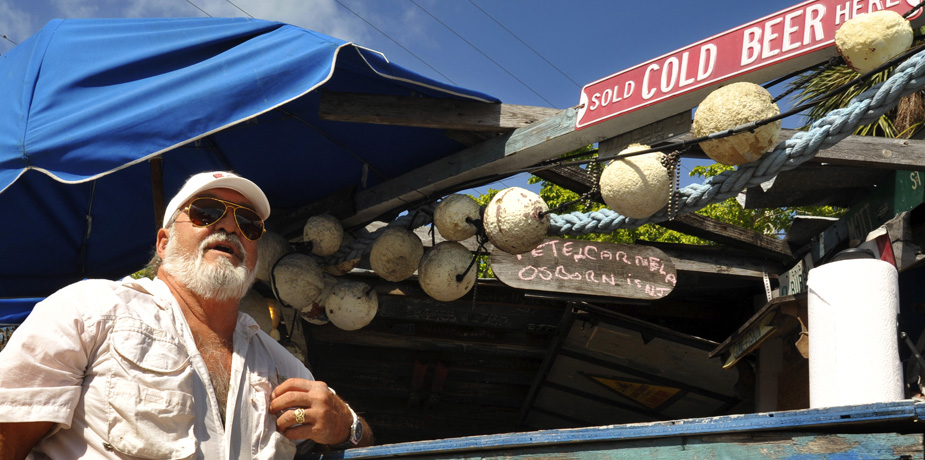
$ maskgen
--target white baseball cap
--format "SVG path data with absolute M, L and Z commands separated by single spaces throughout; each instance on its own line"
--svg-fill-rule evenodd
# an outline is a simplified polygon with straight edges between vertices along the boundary
M 270 206 L 268 200 L 263 192 L 256 184 L 249 180 L 232 173 L 224 171 L 202 172 L 191 176 L 180 190 L 171 200 L 166 208 L 162 226 L 166 228 L 171 217 L 190 199 L 203 191 L 220 188 L 232 189 L 242 194 L 251 204 L 262 219 L 266 220 L 270 214 Z

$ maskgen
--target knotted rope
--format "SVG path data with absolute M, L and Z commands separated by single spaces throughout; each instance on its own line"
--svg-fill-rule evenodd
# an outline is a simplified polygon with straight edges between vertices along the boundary
M 748 187 L 759 185 L 771 180 L 781 172 L 793 169 L 815 156 L 820 149 L 830 147 L 855 132 L 857 127 L 873 122 L 896 105 L 900 99 L 925 87 L 925 51 L 921 51 L 900 64 L 889 79 L 872 87 L 852 100 L 847 107 L 831 111 L 825 117 L 814 122 L 807 131 L 799 132 L 755 161 L 706 179 L 702 184 L 691 184 L 679 190 L 677 208 L 673 211 L 679 214 L 691 213 L 713 203 L 721 202 L 736 195 Z M 663 222 L 670 219 L 668 209 L 663 209 L 649 218 L 635 219 L 621 215 L 609 209 L 604 208 L 597 211 L 585 213 L 549 214 L 551 221 L 549 234 L 577 235 L 592 233 L 607 233 L 622 228 L 633 228 L 649 223 Z

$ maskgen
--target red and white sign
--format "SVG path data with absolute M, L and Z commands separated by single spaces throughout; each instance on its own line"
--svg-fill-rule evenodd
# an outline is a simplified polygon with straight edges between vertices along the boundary
M 887 9 L 904 15 L 920 0 L 811 0 L 649 61 L 589 84 L 582 88 L 576 129 L 580 129 L 735 77 L 833 45 L 835 32 L 844 22 L 860 14 Z

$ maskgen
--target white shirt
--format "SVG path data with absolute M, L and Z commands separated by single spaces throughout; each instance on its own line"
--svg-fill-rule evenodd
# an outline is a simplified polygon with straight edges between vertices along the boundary
M 206 367 L 179 306 L 166 284 L 159 280 L 125 278 L 121 281 L 87 280 L 68 286 L 39 303 L 14 334 L 0 356 L 0 422 L 52 421 L 58 424 L 33 450 L 30 459 L 113 459 L 136 458 L 165 459 L 248 459 L 293 458 L 296 445 L 276 431 L 276 417 L 267 411 L 272 389 L 289 377 L 313 379 L 306 367 L 267 334 L 247 314 L 239 313 L 233 341 L 234 350 L 225 426 L 221 422 L 217 401 Z

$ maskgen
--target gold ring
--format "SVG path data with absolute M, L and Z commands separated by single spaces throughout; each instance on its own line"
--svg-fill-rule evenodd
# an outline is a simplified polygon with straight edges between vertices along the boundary
M 294 412 L 296 423 L 301 425 L 305 423 L 304 413 L 304 409 L 303 408 L 299 408 L 294 411 Z

